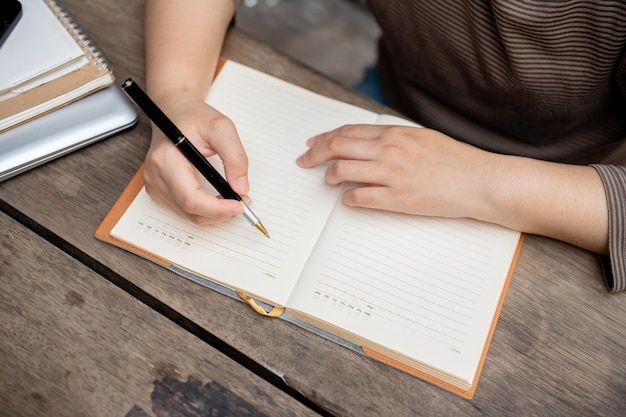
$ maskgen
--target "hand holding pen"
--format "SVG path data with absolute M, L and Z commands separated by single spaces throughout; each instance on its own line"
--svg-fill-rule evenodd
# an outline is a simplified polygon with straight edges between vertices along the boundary
M 121 86 L 129 96 L 144 112 L 151 120 L 173 143 L 194 166 L 211 184 L 223 198 L 239 201 L 243 208 L 243 214 L 250 224 L 256 228 L 267 237 L 270 237 L 264 226 L 239 195 L 231 187 L 228 183 L 188 139 L 133 80 L 129 78 Z

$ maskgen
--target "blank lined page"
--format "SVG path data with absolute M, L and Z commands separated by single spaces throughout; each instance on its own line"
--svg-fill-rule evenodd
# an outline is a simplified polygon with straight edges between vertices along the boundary
M 497 226 L 466 219 L 462 220 L 420 217 L 381 211 L 351 209 L 338 205 L 288 305 L 292 308 L 323 320 L 356 335 L 363 344 L 370 347 L 383 346 L 388 348 L 391 356 L 410 358 L 468 382 L 474 377 L 494 315 L 519 239 L 520 233 Z
M 324 185 L 324 167 L 307 170 L 296 167 L 296 157 L 306 150 L 305 141 L 311 136 L 347 123 L 374 123 L 377 114 L 320 96 L 244 66 L 228 61 L 211 87 L 207 101 L 233 120 L 249 157 L 250 195 L 253 201 L 251 208 L 269 231 L 270 239 L 265 238 L 242 217 L 221 224 L 202 228 L 195 226 L 166 209 L 155 205 L 143 191 L 112 231 L 112 235 L 158 255 L 180 266 L 233 288 L 244 289 L 252 296 L 283 306 L 340 194 L 340 189 Z M 222 165 L 218 158 L 211 158 L 213 165 L 221 171 Z

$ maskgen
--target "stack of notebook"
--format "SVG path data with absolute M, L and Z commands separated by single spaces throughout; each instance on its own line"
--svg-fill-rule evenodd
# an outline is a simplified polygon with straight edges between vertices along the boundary
M 0 181 L 133 125 L 137 117 L 133 107 L 116 84 L 111 64 L 102 52 L 56 0 L 21 0 L 23 13 L 19 21 L 0 49 L 0 60 L 2 67 L 0 74 Z

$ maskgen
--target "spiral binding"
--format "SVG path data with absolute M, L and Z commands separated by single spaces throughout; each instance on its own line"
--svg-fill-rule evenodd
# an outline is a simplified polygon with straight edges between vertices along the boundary
M 99 71 L 112 71 L 113 69 L 111 61 L 107 58 L 103 52 L 90 38 L 64 7 L 56 0 L 45 0 L 48 6 L 77 43 L 84 52 L 87 58 L 97 67 Z

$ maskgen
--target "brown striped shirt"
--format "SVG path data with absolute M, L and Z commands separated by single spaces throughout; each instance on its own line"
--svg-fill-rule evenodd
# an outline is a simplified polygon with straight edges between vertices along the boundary
M 548 160 L 583 163 L 599 162 L 599 156 L 626 138 L 626 1 L 605 0 L 369 0 L 369 5 L 382 30 L 379 58 L 379 72 L 386 98 L 391 106 L 423 124 L 456 138 L 495 152 L 528 156 Z M 614 292 L 626 289 L 626 166 L 594 165 L 604 182 L 609 208 L 609 241 L 610 257 L 603 259 L 607 287 Z

